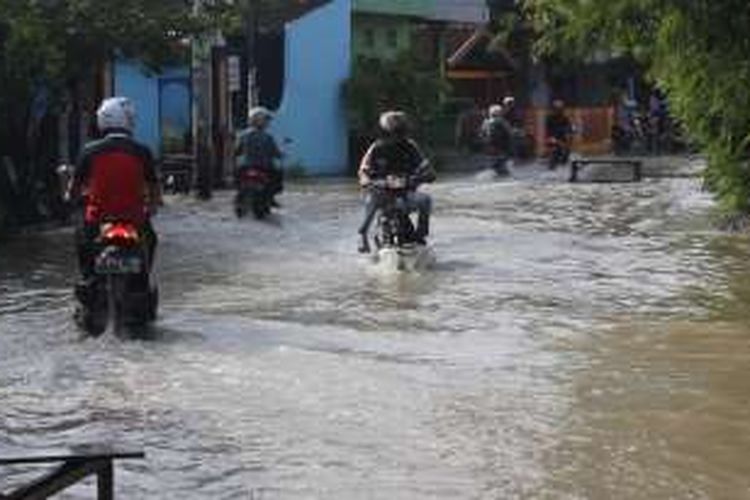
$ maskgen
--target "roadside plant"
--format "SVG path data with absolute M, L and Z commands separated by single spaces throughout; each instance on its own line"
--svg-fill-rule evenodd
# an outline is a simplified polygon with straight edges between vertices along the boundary
M 613 55 L 630 54 L 645 67 L 651 80 L 667 94 L 673 114 L 682 122 L 691 138 L 701 147 L 708 159 L 709 165 L 705 175 L 707 185 L 716 195 L 724 212 L 729 215 L 750 214 L 750 35 L 750 3 L 743 0 L 523 0 L 524 15 L 534 26 L 536 53 L 555 55 L 577 60 L 605 51 Z
M 392 61 L 373 58 L 359 58 L 353 65 L 352 76 L 346 86 L 346 95 L 352 131 L 359 136 L 372 137 L 378 134 L 378 118 L 381 112 L 390 109 L 399 109 L 407 112 L 413 121 L 417 133 L 426 130 L 428 125 L 440 114 L 442 98 L 449 89 L 437 71 L 429 71 L 418 69 L 419 65 L 410 54 L 404 53 Z
M 97 97 L 94 88 L 105 64 L 116 57 L 137 58 L 150 68 L 157 68 L 186 54 L 186 42 L 191 34 L 212 28 L 223 19 L 225 8 L 222 2 L 214 2 L 214 6 L 197 16 L 190 1 L 179 0 L 0 0 L 0 159 L 7 158 L 15 166 L 17 182 L 15 199 L 8 203 L 14 211 L 35 213 L 39 193 L 45 191 L 44 186 L 54 182 L 51 173 L 58 146 L 54 139 L 59 129 L 57 119 L 68 111 L 78 112 L 85 102 Z M 70 134 L 80 129 L 71 122 L 68 126 Z

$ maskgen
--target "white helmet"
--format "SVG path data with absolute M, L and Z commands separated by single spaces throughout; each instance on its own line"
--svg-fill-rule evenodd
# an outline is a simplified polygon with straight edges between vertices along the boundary
M 489 107 L 488 112 L 488 113 L 491 118 L 497 118 L 502 116 L 503 114 L 503 107 L 498 104 L 494 104 Z
M 407 114 L 401 111 L 393 110 L 391 111 L 387 111 L 381 114 L 379 120 L 379 124 L 382 129 L 388 133 L 392 133 L 404 131 L 409 127 L 408 118 Z
M 506 107 L 513 106 L 515 103 L 515 98 L 512 96 L 507 96 L 503 99 L 502 103 L 504 107 Z
M 250 109 L 248 113 L 248 120 L 251 125 L 255 125 L 261 120 L 269 120 L 273 118 L 273 113 L 265 107 L 261 106 L 257 106 Z
M 97 125 L 100 131 L 111 129 L 123 129 L 132 132 L 135 127 L 135 108 L 131 100 L 125 97 L 111 97 L 103 100 L 97 111 Z

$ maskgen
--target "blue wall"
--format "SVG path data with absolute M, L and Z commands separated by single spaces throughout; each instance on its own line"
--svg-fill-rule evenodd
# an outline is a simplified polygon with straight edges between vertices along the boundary
M 293 142 L 282 146 L 288 155 L 285 161 L 286 166 L 301 165 L 307 174 L 340 174 L 346 171 L 348 163 L 348 125 L 343 93 L 343 84 L 350 76 L 351 0 L 336 0 L 289 24 L 286 29 L 286 52 L 285 87 L 281 105 L 271 130 L 279 141 L 288 138 Z
M 285 67 L 285 86 L 282 99 L 272 129 L 273 133 L 287 154 L 285 166 L 302 166 L 308 175 L 332 175 L 346 172 L 348 164 L 348 125 L 342 86 L 349 77 L 351 61 L 351 0 L 334 0 L 329 3 L 288 24 L 286 28 Z M 159 79 L 189 78 L 189 68 L 171 68 L 158 75 L 148 75 L 137 62 L 120 61 L 115 65 L 114 94 L 130 97 L 134 101 L 137 111 L 136 138 L 150 147 L 156 156 L 161 154 Z M 285 138 L 291 139 L 291 144 L 281 144 Z
M 128 97 L 134 101 L 137 115 L 135 135 L 139 141 L 149 146 L 154 154 L 158 156 L 161 154 L 161 148 L 159 82 L 161 78 L 189 78 L 189 68 L 168 68 L 158 75 L 149 74 L 139 63 L 127 61 L 119 61 L 115 64 L 114 89 L 115 95 Z M 184 112 L 189 114 L 189 108 Z

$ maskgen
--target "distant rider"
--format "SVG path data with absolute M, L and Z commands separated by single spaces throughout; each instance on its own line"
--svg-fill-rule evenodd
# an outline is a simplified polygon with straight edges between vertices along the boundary
M 508 170 L 507 163 L 512 154 L 513 131 L 511 126 L 506 119 L 504 115 L 504 111 L 501 105 L 496 104 L 490 106 L 488 110 L 488 117 L 482 125 L 481 130 L 482 137 L 487 147 L 488 152 L 493 158 L 492 169 L 500 175 L 508 175 Z
M 513 130 L 522 129 L 523 127 L 523 118 L 518 107 L 516 106 L 516 102 L 514 96 L 507 96 L 503 98 L 502 105 L 502 115 Z
M 510 152 L 512 158 L 516 158 L 521 154 L 525 154 L 527 137 L 525 130 L 524 118 L 521 110 L 516 104 L 516 99 L 512 96 L 507 96 L 503 98 L 502 105 L 503 116 L 511 131 Z
M 283 191 L 283 172 L 277 162 L 284 156 L 272 135 L 266 130 L 273 118 L 273 114 L 266 108 L 259 106 L 251 109 L 248 115 L 248 128 L 240 132 L 236 140 L 234 150 L 237 163 L 236 180 L 239 181 L 242 172 L 251 168 L 256 168 L 264 171 L 270 175 L 270 188 L 273 206 L 279 206 L 274 197 Z
M 400 111 L 387 111 L 380 116 L 379 123 L 383 136 L 372 144 L 362 159 L 359 171 L 359 183 L 366 191 L 365 218 L 359 230 L 361 239 L 359 249 L 362 254 L 370 251 L 369 241 L 367 233 L 377 211 L 382 204 L 381 193 L 372 186 L 372 181 L 384 179 L 390 175 L 405 176 L 409 178 L 409 192 L 407 196 L 407 210 L 418 211 L 418 222 L 415 234 L 415 243 L 424 244 L 429 232 L 429 222 L 432 202 L 428 194 L 416 191 L 419 184 L 433 182 L 436 176 L 429 161 L 425 158 L 416 142 L 409 135 L 409 121 L 407 115 Z
M 565 112 L 565 105 L 563 101 L 559 99 L 555 99 L 552 104 L 552 109 L 546 120 L 546 134 L 548 147 L 550 148 L 550 155 L 549 168 L 554 169 L 558 163 L 565 164 L 568 162 L 573 131 L 571 123 Z
M 73 202 L 81 201 L 83 205 L 83 223 L 77 230 L 76 235 L 79 264 L 85 287 L 93 276 L 94 261 L 97 253 L 96 243 L 102 222 L 113 220 L 135 223 L 146 242 L 149 256 L 149 263 L 153 262 L 158 239 L 151 223 L 151 218 L 162 198 L 152 154 L 146 146 L 135 141 L 132 136 L 135 125 L 135 108 L 131 101 L 123 96 L 104 99 L 96 114 L 98 128 L 103 138 L 89 143 L 84 147 L 77 164 L 67 197 Z

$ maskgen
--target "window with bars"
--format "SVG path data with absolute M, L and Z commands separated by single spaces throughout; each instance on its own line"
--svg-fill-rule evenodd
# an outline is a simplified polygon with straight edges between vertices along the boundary
M 375 34 L 374 30 L 371 28 L 366 28 L 363 32 L 363 42 L 365 47 L 370 48 L 374 48 L 376 43 Z
M 399 44 L 399 40 L 398 31 L 393 28 L 387 30 L 386 35 L 386 39 L 387 43 L 390 48 L 398 48 Z

